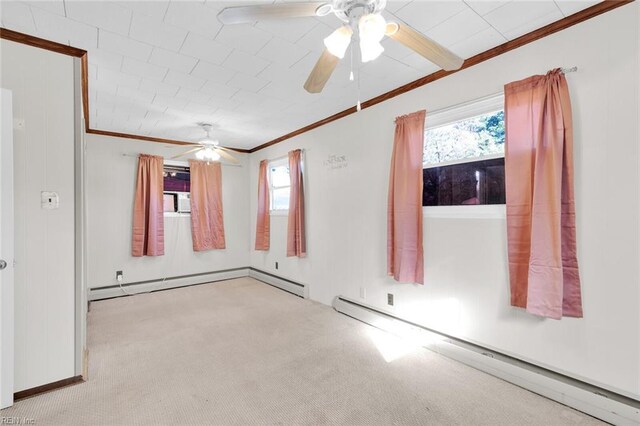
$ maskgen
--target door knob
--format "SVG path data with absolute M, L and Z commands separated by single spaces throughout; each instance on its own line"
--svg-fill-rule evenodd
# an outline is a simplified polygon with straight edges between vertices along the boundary
M 7 266 L 7 262 L 4 260 L 0 259 L 0 270 L 4 270 Z

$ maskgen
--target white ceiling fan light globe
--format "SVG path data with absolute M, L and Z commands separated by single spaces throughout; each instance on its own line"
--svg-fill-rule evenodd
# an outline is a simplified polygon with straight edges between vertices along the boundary
M 328 51 L 333 55 L 341 59 L 343 58 L 349 45 L 350 44 L 353 32 L 350 26 L 345 25 L 335 30 L 334 32 L 324 39 L 324 44 Z
M 379 42 L 384 38 L 386 27 L 386 21 L 382 15 L 375 13 L 371 13 L 362 16 L 358 21 L 359 39 L 368 43 Z
M 375 41 L 371 42 L 363 40 L 362 39 L 360 43 L 361 59 L 363 63 L 372 61 L 379 57 L 383 52 L 384 48 L 379 41 Z
M 204 160 L 205 158 L 205 156 L 204 149 L 199 149 L 201 150 L 196 151 L 195 156 L 198 160 Z

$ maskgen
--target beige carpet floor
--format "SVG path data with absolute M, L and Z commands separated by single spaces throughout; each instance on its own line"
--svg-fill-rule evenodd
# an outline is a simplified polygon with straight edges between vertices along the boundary
M 17 402 L 13 407 L 2 411 L 1 416 L 34 418 L 37 425 L 148 424 L 285 425 L 314 424 L 383 425 L 407 424 L 452 425 L 538 425 L 601 424 L 591 417 L 427 350 L 418 348 L 397 352 L 393 342 L 371 327 L 336 312 L 329 307 L 299 298 L 250 278 L 234 280 L 96 302 L 92 304 L 89 320 L 89 378 L 87 382 Z

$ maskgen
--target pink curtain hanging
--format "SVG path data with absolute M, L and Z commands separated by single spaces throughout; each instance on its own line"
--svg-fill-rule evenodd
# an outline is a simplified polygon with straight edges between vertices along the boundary
M 163 195 L 163 157 L 143 154 L 139 154 L 138 163 L 136 189 L 134 203 L 134 209 L 132 239 L 132 256 L 136 257 L 147 256 L 159 256 L 164 255 L 164 228 Z
M 423 189 L 423 166 L 424 126 L 426 112 L 424 110 L 396 118 L 396 125 L 390 175 L 388 199 L 387 240 L 387 273 L 397 281 L 424 284 L 423 255 L 422 197 Z
M 255 250 L 269 250 L 270 244 L 270 215 L 269 185 L 267 176 L 268 170 L 268 160 L 262 160 L 259 165 L 258 188 L 258 195 L 257 218 L 256 231 Z
M 287 249 L 287 257 L 295 256 L 302 257 L 306 257 L 306 250 L 304 210 L 304 189 L 302 167 L 302 151 L 300 149 L 288 152 L 290 181 L 291 182 L 288 218 Z
M 571 105 L 566 79 L 560 69 L 556 69 L 543 76 L 539 75 L 505 85 L 505 113 L 506 135 L 505 159 L 508 251 L 511 294 L 511 305 L 524 308 L 530 313 L 560 320 L 561 316 L 583 317 L 580 282 L 577 259 L 573 178 L 573 137 Z
M 225 238 L 223 218 L 221 166 L 219 162 L 209 162 L 193 160 L 189 160 L 190 169 L 191 205 L 191 220 L 193 251 L 202 251 L 225 248 Z

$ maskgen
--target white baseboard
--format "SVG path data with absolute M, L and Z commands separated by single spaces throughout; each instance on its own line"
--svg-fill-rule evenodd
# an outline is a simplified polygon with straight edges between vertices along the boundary
M 249 276 L 255 279 L 266 283 L 279 288 L 286 291 L 303 298 L 307 298 L 306 286 L 286 279 L 275 276 L 253 268 L 249 268 Z
M 610 423 L 618 425 L 640 425 L 640 402 L 574 379 L 481 347 L 467 343 L 436 333 L 347 298 L 340 296 L 334 300 L 333 306 L 337 311 L 383 330 L 409 339 L 419 345 L 531 391 Z
M 172 277 L 165 279 L 123 284 L 124 291 L 117 285 L 107 287 L 93 288 L 89 290 L 88 299 L 92 301 L 128 295 L 193 285 L 244 277 L 249 276 L 249 267 L 218 271 L 200 274 L 189 275 L 177 277 Z

